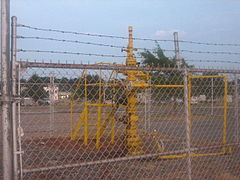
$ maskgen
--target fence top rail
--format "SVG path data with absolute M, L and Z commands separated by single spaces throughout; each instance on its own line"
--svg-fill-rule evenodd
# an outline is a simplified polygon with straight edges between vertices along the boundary
M 52 63 L 38 62 L 18 61 L 18 62 L 22 68 L 57 68 L 76 69 L 92 69 L 111 70 L 123 70 L 121 71 L 128 70 L 148 71 L 170 71 L 183 72 L 186 70 L 185 68 L 181 68 L 179 69 L 176 67 L 147 67 L 149 66 L 142 67 L 144 66 L 139 67 L 135 67 L 122 65 L 114 64 L 77 64 L 57 63 Z M 188 73 L 189 72 L 210 72 L 223 73 L 227 73 L 240 74 L 240 70 L 236 70 L 218 69 L 214 69 L 194 68 L 187 68 Z

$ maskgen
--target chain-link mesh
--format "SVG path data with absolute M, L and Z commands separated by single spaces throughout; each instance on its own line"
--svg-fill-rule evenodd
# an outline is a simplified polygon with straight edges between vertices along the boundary
M 238 90 L 233 74 L 224 74 L 208 71 L 204 73 L 189 71 L 185 75 L 182 71 L 166 69 L 157 71 L 142 71 L 125 69 L 117 70 L 108 69 L 46 68 L 38 68 L 28 67 L 21 70 L 20 85 L 21 103 L 19 136 L 19 145 L 22 151 L 20 158 L 20 163 L 23 179 L 187 179 L 191 177 L 195 179 L 240 179 L 240 164 L 238 125 Z M 129 71 L 140 77 L 133 81 L 129 80 Z M 187 83 L 183 80 L 187 75 Z

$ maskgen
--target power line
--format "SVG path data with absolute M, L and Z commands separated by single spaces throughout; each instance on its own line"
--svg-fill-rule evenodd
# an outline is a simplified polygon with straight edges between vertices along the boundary
M 89 33 L 79 32 L 69 31 L 53 29 L 41 28 L 34 27 L 26 25 L 20 24 L 16 25 L 19 27 L 21 27 L 36 30 L 42 31 L 53 32 L 61 33 L 66 34 L 82 35 L 89 36 L 104 38 L 113 38 L 124 39 L 128 39 L 128 37 L 123 36 L 109 35 L 93 33 Z M 240 46 L 240 44 L 238 43 L 221 43 L 203 42 L 192 41 L 184 40 L 179 40 L 179 42 L 183 43 L 196 44 L 200 45 L 215 46 Z M 134 40 L 150 41 L 159 42 L 174 42 L 174 40 L 171 40 L 167 39 L 163 40 L 148 38 L 141 38 L 135 37 Z

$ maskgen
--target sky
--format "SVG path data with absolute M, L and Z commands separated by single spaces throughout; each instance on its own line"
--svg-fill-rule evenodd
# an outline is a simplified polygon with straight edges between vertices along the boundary
M 11 0 L 11 16 L 17 16 L 18 23 L 35 27 L 80 32 L 112 35 L 123 36 L 128 36 L 128 26 L 133 26 L 133 33 L 134 37 L 147 38 L 162 40 L 164 39 L 173 40 L 173 32 L 177 31 L 179 34 L 179 40 L 186 40 L 202 42 L 225 43 L 236 43 L 240 44 L 240 25 L 239 21 L 240 17 L 240 1 L 236 0 L 142 0 L 43 0 L 39 1 L 33 0 Z M 100 47 L 98 46 L 38 40 L 18 39 L 17 45 L 19 49 L 29 49 L 93 53 L 102 54 L 125 55 L 119 48 Z M 125 61 L 124 58 L 117 58 L 71 55 L 54 54 L 44 53 L 29 53 L 19 52 L 17 57 L 20 60 L 55 62 L 73 62 L 77 63 L 114 62 L 121 63 Z M 23 36 L 47 37 L 99 43 L 123 46 L 127 46 L 127 40 L 94 37 L 37 31 L 25 28 L 17 27 L 18 35 Z M 182 52 L 181 57 L 185 59 L 194 60 L 212 60 L 240 62 L 240 55 L 197 54 Z M 207 51 L 227 51 L 240 53 L 240 46 L 235 47 L 231 46 L 211 46 L 180 43 L 180 50 Z M 197 67 L 210 67 L 233 68 L 240 67 L 240 64 L 214 63 L 206 63 L 195 61 L 189 61 L 189 64 L 193 64 Z M 135 47 L 140 48 L 154 49 L 156 46 L 156 42 L 146 41 L 134 41 Z M 174 50 L 174 42 L 159 42 L 160 47 L 164 49 Z M 174 52 L 166 52 L 166 56 L 173 57 Z M 142 50 L 138 50 L 137 55 Z

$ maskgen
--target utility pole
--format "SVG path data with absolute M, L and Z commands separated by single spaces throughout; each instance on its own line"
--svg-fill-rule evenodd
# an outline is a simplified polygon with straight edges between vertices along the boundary
M 174 35 L 174 39 L 175 53 L 175 57 L 178 70 L 179 69 L 181 65 L 180 55 L 179 50 L 179 45 L 178 36 L 178 32 L 174 32 L 173 35 Z
M 12 100 L 10 97 L 11 93 L 10 74 L 10 39 L 10 0 L 1 0 L 1 94 L 1 101 L 2 107 L 1 105 L 2 121 L 2 140 L 3 146 L 2 151 L 3 179 L 6 180 L 12 180 L 13 178 L 13 143 L 12 132 L 11 109 Z

